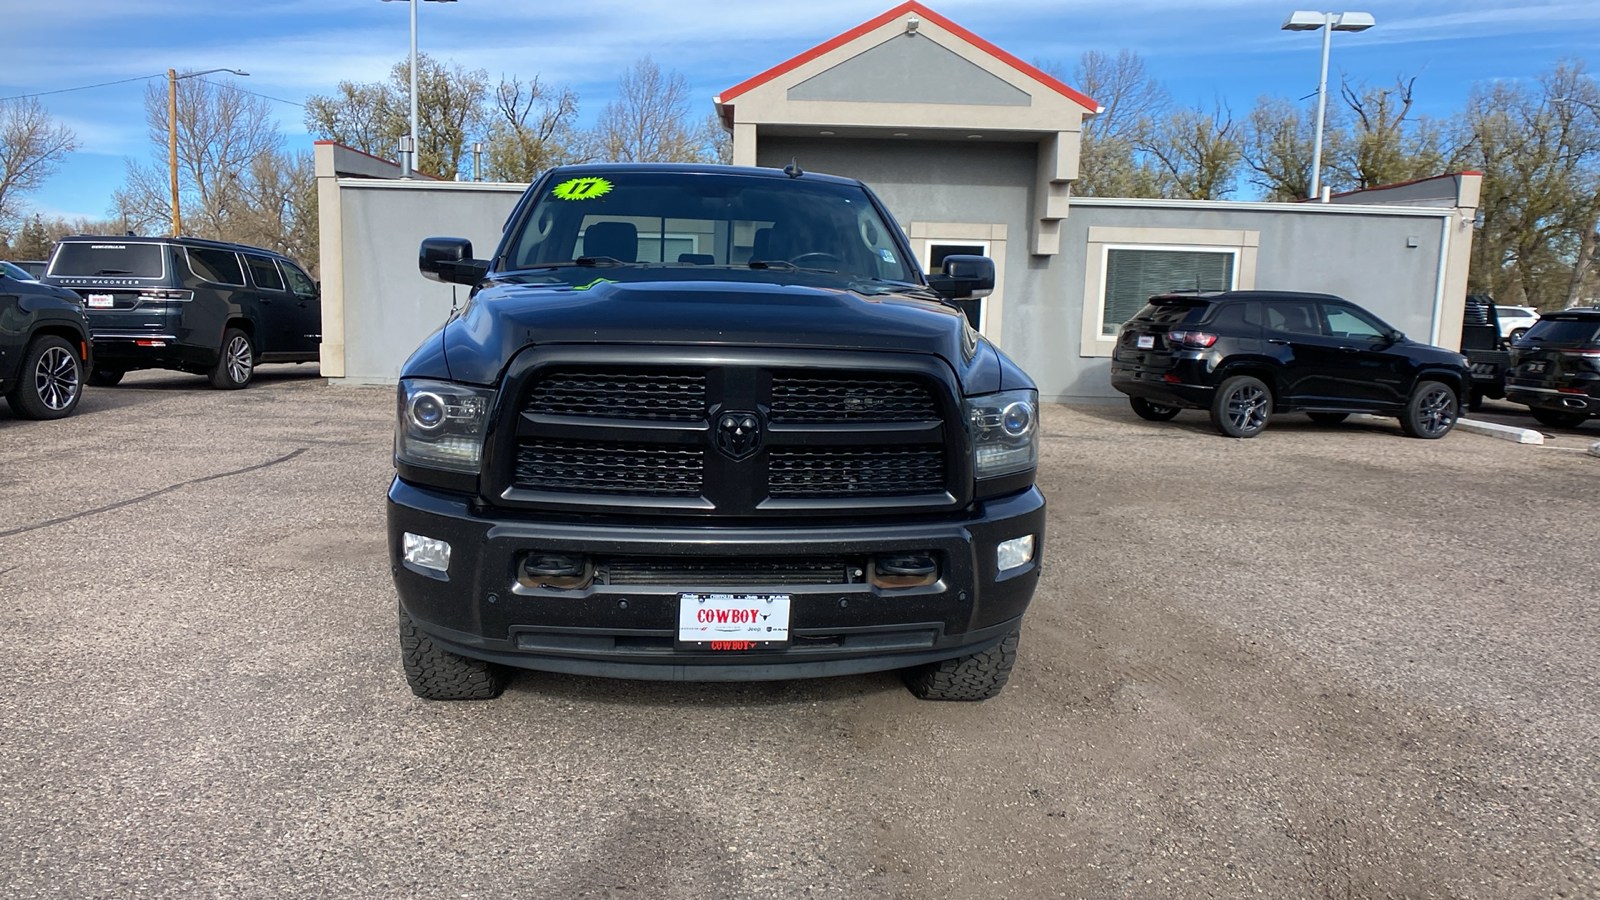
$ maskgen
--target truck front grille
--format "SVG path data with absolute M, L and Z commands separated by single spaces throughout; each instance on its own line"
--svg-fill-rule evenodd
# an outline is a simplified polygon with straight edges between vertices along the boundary
M 530 389 L 525 409 L 531 413 L 552 415 L 644 419 L 690 422 L 702 420 L 706 414 L 706 378 L 703 373 L 679 370 L 650 372 L 604 371 L 557 371 L 546 374 Z
M 942 492 L 945 487 L 944 451 L 941 446 L 921 447 L 779 447 L 770 452 L 768 491 L 772 497 L 809 498 L 914 495 Z
M 669 354 L 656 348 L 590 346 L 582 348 L 539 348 L 507 380 L 508 399 L 492 468 L 484 483 L 486 498 L 532 508 L 755 518 L 802 515 L 890 514 L 904 510 L 930 511 L 961 508 L 970 492 L 969 456 L 946 366 L 935 360 L 906 359 L 897 355 L 804 350 L 772 352 L 741 348 L 683 348 L 656 366 L 640 359 Z M 754 432 L 724 433 L 728 412 L 756 422 Z
M 939 419 L 939 411 L 933 395 L 926 385 L 910 379 L 878 376 L 852 377 L 822 377 L 809 373 L 778 372 L 773 374 L 771 416 L 773 423 L 892 422 Z
M 647 444 L 537 439 L 520 442 L 516 458 L 514 484 L 519 488 L 540 491 L 637 495 L 647 497 L 694 497 L 701 493 L 703 481 L 703 452 L 697 448 Z

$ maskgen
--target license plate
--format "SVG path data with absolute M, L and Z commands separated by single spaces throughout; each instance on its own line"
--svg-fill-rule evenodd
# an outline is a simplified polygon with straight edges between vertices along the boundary
M 101 294 L 91 293 L 86 296 L 86 303 L 89 308 L 111 308 L 114 304 L 114 300 L 112 294 Z
M 1154 335 L 1139 335 L 1136 339 L 1136 347 L 1139 349 L 1153 349 L 1154 345 Z
M 733 594 L 679 593 L 680 610 L 678 630 L 678 645 L 687 649 L 730 651 L 781 648 L 788 643 L 791 596 L 784 594 Z

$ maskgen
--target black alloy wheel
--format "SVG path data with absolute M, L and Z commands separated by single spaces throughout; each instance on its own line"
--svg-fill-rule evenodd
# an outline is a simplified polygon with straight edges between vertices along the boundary
M 1459 404 L 1455 391 L 1447 385 L 1432 381 L 1423 381 L 1415 388 L 1400 418 L 1402 428 L 1408 436 L 1423 439 L 1435 439 L 1443 437 L 1452 430 L 1458 418 Z
M 21 376 L 7 396 L 8 402 L 18 415 L 29 419 L 46 420 L 64 418 L 74 411 L 82 396 L 84 365 L 74 346 L 63 338 L 52 335 L 43 335 L 34 339 L 26 350 Z
M 1181 408 L 1157 404 L 1143 398 L 1135 397 L 1130 397 L 1130 406 L 1139 417 L 1150 421 L 1161 422 L 1170 420 L 1179 414 Z
M 1210 411 L 1212 422 L 1224 435 L 1239 438 L 1250 438 L 1259 434 L 1266 426 L 1270 418 L 1273 400 L 1271 391 L 1263 381 L 1252 376 L 1235 376 L 1225 380 L 1216 392 Z

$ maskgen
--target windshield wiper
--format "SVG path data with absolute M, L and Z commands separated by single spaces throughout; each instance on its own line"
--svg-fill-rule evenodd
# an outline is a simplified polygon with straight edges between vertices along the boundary
M 554 262 L 529 265 L 512 271 L 533 271 L 549 269 L 572 267 L 612 267 L 643 266 L 648 264 L 639 262 L 630 262 L 607 256 L 584 256 L 571 261 Z
M 803 267 L 787 260 L 767 260 L 753 259 L 747 264 L 750 269 L 764 270 L 799 271 L 832 274 L 838 274 L 838 270 L 812 267 Z
M 115 269 L 101 269 L 95 273 L 96 276 L 119 275 L 129 275 L 133 274 L 131 270 Z

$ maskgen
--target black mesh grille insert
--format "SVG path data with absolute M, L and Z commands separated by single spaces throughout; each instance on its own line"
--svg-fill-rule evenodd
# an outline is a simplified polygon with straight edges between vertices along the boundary
M 809 559 L 791 558 L 706 559 L 665 557 L 661 558 L 616 558 L 600 561 L 598 565 L 604 583 L 611 585 L 664 584 L 682 586 L 689 589 L 708 587 L 774 585 L 809 585 L 861 583 L 865 562 L 833 558 Z
M 533 490 L 665 497 L 699 496 L 702 490 L 704 451 L 700 448 L 665 445 L 536 439 L 521 443 L 518 449 L 515 472 L 516 487 Z
M 554 415 L 643 419 L 692 422 L 703 419 L 706 412 L 706 377 L 702 373 L 680 370 L 664 370 L 655 372 L 600 371 L 556 371 L 543 375 L 529 391 L 525 408 L 527 412 Z
M 931 391 L 923 383 L 907 378 L 870 375 L 839 377 L 817 375 L 813 373 L 778 373 L 773 374 L 771 421 L 778 423 L 798 423 L 908 421 L 939 419 L 939 411 Z
M 940 445 L 927 446 L 845 447 L 774 447 L 769 452 L 769 495 L 776 498 L 828 498 L 848 496 L 886 496 L 943 493 L 945 481 L 944 450 Z

